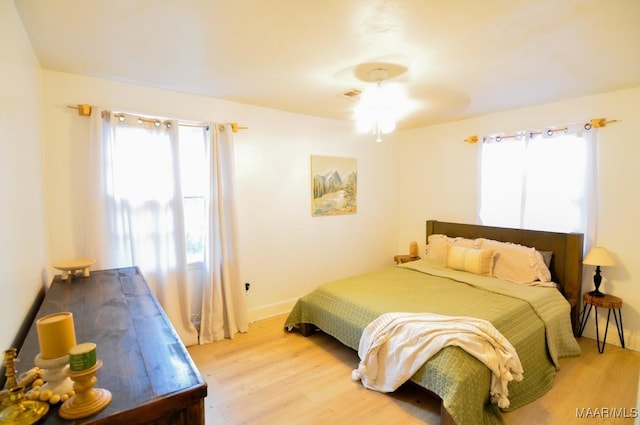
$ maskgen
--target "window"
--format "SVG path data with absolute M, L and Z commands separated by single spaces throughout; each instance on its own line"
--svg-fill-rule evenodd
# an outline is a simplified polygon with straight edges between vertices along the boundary
M 168 168 L 173 161 L 173 154 L 170 144 L 161 142 L 168 137 L 168 133 L 160 128 L 146 128 L 137 124 L 119 126 L 115 128 L 114 169 L 113 173 L 118 202 L 124 204 L 127 211 L 124 227 L 130 229 L 124 233 L 129 234 L 135 226 L 137 239 L 145 248 L 136 250 L 138 258 L 143 257 L 145 265 L 160 261 L 155 248 L 157 241 L 157 225 L 168 229 L 176 227 L 170 224 L 173 219 L 170 214 L 166 214 L 174 198 L 175 180 Z M 208 185 L 208 159 L 206 153 L 206 141 L 207 131 L 204 127 L 178 125 L 178 143 L 180 163 L 174 170 L 179 170 L 183 204 L 187 264 L 202 263 L 204 259 L 204 243 L 206 234 L 205 211 L 205 202 Z M 140 158 L 144 158 L 144 167 L 140 166 Z
M 181 170 L 182 192 L 184 203 L 184 210 L 187 260 L 188 264 L 200 263 L 204 262 L 204 246 L 206 234 L 205 209 L 205 201 L 207 194 L 209 177 L 208 176 L 208 160 L 206 150 L 206 142 L 207 130 L 201 127 L 179 126 L 179 139 Z
M 551 131 L 540 134 L 523 134 L 519 136 L 487 138 L 481 146 L 480 155 L 479 219 L 482 224 L 499 226 L 551 231 L 587 233 L 595 214 L 592 212 L 596 187 L 595 182 L 593 141 L 590 132 L 566 132 Z

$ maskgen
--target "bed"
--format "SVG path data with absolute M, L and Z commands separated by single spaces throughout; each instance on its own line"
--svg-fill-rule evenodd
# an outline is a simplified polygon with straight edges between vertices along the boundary
M 390 312 L 426 312 L 445 315 L 478 317 L 490 321 L 516 349 L 524 370 L 524 379 L 519 382 L 512 381 L 509 386 L 510 411 L 534 400 L 550 390 L 560 358 L 579 354 L 579 348 L 574 336 L 578 328 L 579 301 L 581 297 L 582 234 L 547 232 L 444 222 L 429 219 L 426 223 L 427 243 L 437 237 L 468 241 L 508 242 L 526 247 L 534 247 L 537 252 L 549 255 L 548 272 L 556 287 L 543 287 L 521 284 L 494 277 L 489 277 L 447 267 L 430 255 L 422 259 L 327 283 L 299 299 L 285 322 L 285 330 L 298 330 L 307 336 L 318 330 L 325 332 L 356 351 L 366 326 L 382 314 Z M 409 380 L 441 399 L 441 424 L 473 425 L 503 424 L 501 410 L 489 400 L 491 373 L 487 367 L 459 347 L 449 345 L 430 358 Z

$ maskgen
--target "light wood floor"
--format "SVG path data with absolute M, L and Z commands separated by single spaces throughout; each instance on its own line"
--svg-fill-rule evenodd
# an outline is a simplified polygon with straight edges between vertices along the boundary
M 314 424 L 424 424 L 435 425 L 439 423 L 439 403 L 415 387 L 402 387 L 393 394 L 383 394 L 364 389 L 360 383 L 351 381 L 351 371 L 358 363 L 357 353 L 321 332 L 306 338 L 297 333 L 289 333 L 282 330 L 286 316 L 278 316 L 251 324 L 248 333 L 238 335 L 232 340 L 225 340 L 206 345 L 189 347 L 189 352 L 208 384 L 208 395 L 205 401 L 206 425 L 229 424 L 301 425 Z M 506 425 L 527 424 L 634 424 L 634 418 L 602 418 L 603 408 L 616 409 L 626 408 L 626 415 L 631 417 L 636 408 L 640 353 L 608 344 L 603 354 L 598 354 L 595 340 L 582 337 L 579 341 L 583 352 L 580 357 L 561 359 L 561 369 L 556 375 L 552 390 L 536 401 L 504 415 Z M 591 413 L 591 418 L 577 418 L 577 409 Z M 618 338 L 614 331 L 608 338 Z

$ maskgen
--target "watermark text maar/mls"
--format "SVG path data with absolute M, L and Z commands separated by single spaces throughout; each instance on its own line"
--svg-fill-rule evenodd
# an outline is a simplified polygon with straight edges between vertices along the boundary
M 576 408 L 576 418 L 598 418 L 611 419 L 634 418 L 639 417 L 639 408 L 626 408 L 604 407 L 599 407 L 595 408 Z

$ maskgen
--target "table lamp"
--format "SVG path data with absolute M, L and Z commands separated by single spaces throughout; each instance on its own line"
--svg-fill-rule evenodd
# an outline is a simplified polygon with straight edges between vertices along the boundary
M 596 267 L 595 273 L 593 278 L 595 287 L 594 291 L 589 292 L 590 295 L 598 297 L 604 297 L 604 294 L 598 290 L 602 280 L 600 266 L 614 266 L 615 263 L 612 257 L 606 248 L 596 246 L 591 248 L 587 255 L 583 260 L 583 264 L 590 265 L 595 265 Z

